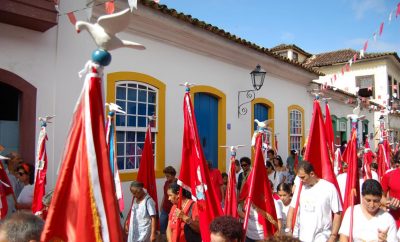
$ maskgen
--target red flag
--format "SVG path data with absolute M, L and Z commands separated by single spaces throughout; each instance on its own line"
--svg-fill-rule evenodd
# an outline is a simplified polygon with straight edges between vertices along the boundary
M 360 200 L 359 193 L 360 195 L 359 184 L 358 159 L 357 158 L 357 133 L 356 129 L 353 129 L 351 138 L 350 142 L 347 147 L 348 155 L 348 165 L 346 185 L 343 207 L 343 212 L 345 212 L 348 207 L 355 205 L 360 203 Z
M 387 156 L 386 149 L 383 144 L 379 144 L 378 147 L 377 159 L 378 167 L 378 174 L 379 180 L 380 182 L 382 178 L 386 172 L 386 171 L 389 167 L 387 166 L 388 160 Z
M 151 128 L 150 123 L 147 128 L 144 146 L 142 152 L 137 178 L 137 180 L 143 183 L 145 188 L 147 189 L 148 194 L 152 197 L 156 204 L 156 208 L 158 208 L 158 205 L 157 192 L 155 174 L 154 163 L 154 159 L 152 146 L 151 133 Z
M 381 36 L 383 31 L 384 26 L 384 22 L 382 22 L 380 26 L 379 32 L 379 36 Z
M 244 185 L 242 191 L 240 195 L 240 200 L 245 199 L 246 212 L 243 226 L 243 230 L 246 231 L 247 229 L 248 219 L 250 212 L 250 208 L 252 205 L 256 208 L 258 215 L 258 222 L 263 226 L 265 238 L 272 236 L 278 231 L 277 222 L 277 218 L 274 201 L 266 169 L 265 170 L 264 159 L 262 152 L 262 135 L 258 133 L 256 140 L 255 161 L 254 166 L 249 176 Z
M 0 160 L 0 198 L 2 207 L 0 210 L 0 218 L 2 219 L 6 217 L 7 215 L 8 209 L 7 196 L 14 193 L 13 189 L 10 182 L 7 174 L 3 166 L 3 164 Z
M 224 214 L 227 215 L 234 217 L 238 217 L 237 210 L 237 205 L 238 205 L 237 201 L 236 186 L 235 157 L 233 156 L 232 155 L 229 173 L 228 179 L 229 178 L 225 196 L 224 210 Z
M 67 141 L 62 164 L 44 228 L 41 237 L 41 241 L 61 240 L 66 241 L 122 241 L 122 234 L 117 201 L 115 195 L 114 181 L 110 170 L 105 133 L 104 114 L 104 104 L 102 98 L 102 84 L 101 79 L 102 67 L 90 62 L 90 72 L 86 76 L 83 90 L 76 106 L 69 135 Z
M 75 12 L 71 12 L 67 13 L 68 18 L 71 23 L 71 24 L 75 25 L 77 21 L 75 16 L 74 13 Z
M 396 18 L 397 18 L 400 13 L 400 3 L 398 3 L 397 5 L 396 16 L 395 14 Z
M 190 94 L 190 89 L 188 88 L 185 94 L 183 106 L 184 120 L 183 140 L 182 149 L 182 162 L 178 182 L 184 189 L 188 190 L 192 193 L 192 197 L 197 203 L 199 211 L 201 237 L 204 242 L 209 242 L 210 238 L 209 225 L 214 218 L 223 214 L 221 207 L 221 203 L 218 199 L 216 192 L 212 185 L 204 155 L 199 139 L 197 125 Z
M 313 165 L 315 174 L 319 177 L 327 181 L 332 183 L 335 187 L 339 195 L 339 198 L 341 198 L 340 191 L 333 169 L 332 163 L 330 160 L 326 136 L 325 126 L 323 122 L 321 109 L 318 100 L 314 100 L 313 115 L 306 150 L 304 157 L 304 160 L 309 162 Z M 302 182 L 298 190 L 294 212 L 292 222 L 292 229 L 295 222 L 299 204 L 299 200 L 302 188 Z M 342 200 L 340 199 L 340 200 L 342 204 Z
M 340 149 L 341 148 L 337 148 L 336 152 L 335 153 L 335 158 L 334 165 L 335 163 L 334 169 L 337 169 L 338 174 L 339 174 L 343 173 L 343 169 L 342 164 L 343 161 Z
M 112 1 L 107 1 L 105 4 L 105 9 L 107 14 L 113 14 L 115 10 L 115 7 L 114 0 L 110 0 Z
M 330 159 L 326 138 L 325 131 L 325 126 L 323 122 L 319 101 L 315 99 L 314 104 L 313 115 L 310 130 L 307 146 L 305 154 L 304 160 L 309 161 L 313 165 L 315 173 L 317 174 L 317 176 L 327 181 L 332 183 L 337 188 L 339 195 L 340 193 L 339 188 L 337 182 L 333 169 L 332 163 Z
M 365 43 L 363 49 L 365 53 L 368 47 L 368 39 Z
M 360 203 L 360 197 L 359 174 L 358 170 L 357 147 L 357 131 L 353 128 L 350 142 L 347 147 L 348 153 L 348 166 L 346 184 L 344 200 L 343 207 L 343 212 L 345 212 L 347 208 L 351 208 L 350 218 L 349 241 L 352 241 L 353 227 L 353 210 L 355 205 Z
M 333 160 L 334 152 L 334 134 L 332 122 L 331 118 L 330 111 L 328 103 L 326 103 L 325 106 L 325 126 L 326 138 L 328 145 L 328 149 L 329 155 L 331 160 Z
M 36 215 L 41 215 L 43 210 L 44 206 L 42 202 L 43 197 L 45 194 L 46 177 L 47 171 L 47 165 L 48 161 L 47 160 L 46 143 L 47 139 L 46 128 L 45 123 L 44 123 L 40 132 L 39 137 L 38 148 L 37 161 L 35 167 L 35 173 L 34 194 L 32 204 L 32 212 Z
M 368 139 L 366 139 L 365 144 L 364 146 L 367 151 L 365 153 L 363 157 L 364 162 L 363 169 L 364 181 L 367 179 L 372 179 L 372 173 L 371 168 L 370 166 L 373 161 L 373 153 L 370 149 L 370 145 L 369 144 Z

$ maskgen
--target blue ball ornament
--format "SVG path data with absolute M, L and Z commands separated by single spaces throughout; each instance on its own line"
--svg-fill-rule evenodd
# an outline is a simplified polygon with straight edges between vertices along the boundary
M 93 62 L 94 62 L 101 65 L 102 66 L 106 66 L 110 64 L 112 57 L 111 59 L 111 55 L 108 51 L 100 49 L 96 49 L 92 54 L 92 58 Z

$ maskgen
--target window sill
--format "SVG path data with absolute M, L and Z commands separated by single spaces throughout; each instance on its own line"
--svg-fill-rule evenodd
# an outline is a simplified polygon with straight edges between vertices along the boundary
M 121 182 L 124 182 L 133 181 L 137 179 L 137 175 L 139 173 L 136 171 L 132 172 L 120 172 L 120 178 Z M 165 177 L 162 170 L 157 170 L 156 169 L 155 174 L 156 179 Z

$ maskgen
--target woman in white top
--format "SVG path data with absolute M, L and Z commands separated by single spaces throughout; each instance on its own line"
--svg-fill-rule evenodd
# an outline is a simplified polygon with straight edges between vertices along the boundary
M 382 195 L 382 188 L 378 181 L 372 179 L 368 179 L 363 183 L 361 204 L 354 206 L 353 213 L 353 227 L 351 232 L 350 227 L 351 208 L 349 207 L 346 211 L 339 231 L 340 237 L 340 242 L 345 242 L 349 241 L 350 233 L 352 233 L 353 240 L 354 242 L 363 241 L 382 241 L 393 242 L 397 241 L 396 234 L 397 230 L 395 221 L 391 215 L 380 208 Z
M 291 185 L 282 182 L 282 183 L 279 184 L 277 188 L 277 192 L 280 199 L 278 203 L 281 207 L 282 215 L 282 223 L 281 232 L 283 233 L 285 231 L 286 225 L 287 216 L 291 201 L 292 200 Z
M 280 174 L 282 180 L 280 181 L 283 182 L 288 183 L 288 177 L 289 173 L 288 170 L 283 164 L 282 158 L 278 155 L 274 158 L 273 164 L 275 168 L 275 171 L 279 174 Z M 276 190 L 276 187 L 275 188 Z
M 269 181 L 272 183 L 272 187 L 273 187 L 272 191 L 275 192 L 276 192 L 277 186 L 282 182 L 284 182 L 283 179 L 282 173 L 277 172 L 271 162 L 267 161 L 266 164 L 267 172 Z
M 34 187 L 33 183 L 34 179 L 34 174 L 33 167 L 26 163 L 24 163 L 17 167 L 17 172 L 15 173 L 17 178 L 24 186 L 22 190 L 17 199 L 16 208 L 16 209 L 20 209 L 31 210 L 34 192 Z

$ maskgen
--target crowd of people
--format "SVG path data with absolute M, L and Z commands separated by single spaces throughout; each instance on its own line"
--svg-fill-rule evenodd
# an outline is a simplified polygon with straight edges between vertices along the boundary
M 400 152 L 391 157 L 391 167 L 381 178 L 376 174 L 377 165 L 374 161 L 370 164 L 372 179 L 364 179 L 361 170 L 363 164 L 359 161 L 360 177 L 360 203 L 343 212 L 343 205 L 347 176 L 347 163 L 343 162 L 337 178 L 339 189 L 317 175 L 312 164 L 304 160 L 294 151 L 290 152 L 285 164 L 280 156 L 273 150 L 268 150 L 265 161 L 266 172 L 273 196 L 277 220 L 275 225 L 277 230 L 274 236 L 266 238 L 259 216 L 262 212 L 256 207 L 250 206 L 247 229 L 243 232 L 243 220 L 247 211 L 243 200 L 238 202 L 238 218 L 227 216 L 216 217 L 209 226 L 212 242 L 292 241 L 400 241 Z M 164 168 L 165 181 L 163 189 L 163 199 L 158 209 L 155 201 L 148 195 L 143 183 L 136 181 L 131 182 L 130 189 L 133 197 L 132 204 L 124 225 L 126 241 L 133 242 L 151 241 L 186 242 L 194 242 L 201 241 L 199 211 L 196 203 L 189 192 L 178 185 L 176 171 L 172 165 Z M 46 211 L 39 216 L 32 215 L 31 210 L 33 194 L 33 167 L 23 161 L 17 153 L 13 152 L 3 157 L 3 166 L 14 192 L 7 197 L 8 205 L 7 216 L 0 225 L 0 241 L 40 241 L 40 234 L 43 227 Z M 212 168 L 210 161 L 208 169 L 212 184 L 223 209 L 228 182 L 228 174 Z M 252 169 L 252 161 L 248 156 L 235 161 L 235 176 L 238 199 Z M 47 208 L 51 199 L 51 193 L 43 198 Z
M 269 181 L 272 190 L 277 220 L 276 226 L 278 232 L 273 236 L 266 238 L 258 216 L 262 212 L 254 206 L 250 206 L 247 230 L 243 232 L 243 221 L 246 211 L 242 200 L 238 202 L 238 218 L 227 216 L 216 217 L 210 225 L 211 241 L 216 242 L 230 242 L 281 241 L 400 241 L 400 235 L 398 231 L 400 223 L 400 151 L 392 157 L 392 167 L 380 180 L 375 173 L 376 163 L 371 164 L 372 175 L 373 179 L 364 179 L 360 172 L 360 191 L 361 203 L 350 208 L 343 212 L 343 200 L 347 169 L 345 161 L 337 178 L 340 190 L 333 184 L 317 176 L 312 164 L 302 159 L 295 151 L 291 152 L 284 165 L 282 158 L 272 150 L 268 150 L 265 163 Z M 164 169 L 165 178 L 164 193 L 159 214 L 161 241 L 173 242 L 178 241 L 201 241 L 199 230 L 199 214 L 196 202 L 192 200 L 191 193 L 177 185 L 176 172 L 173 167 L 169 166 Z M 237 188 L 237 195 L 240 193 L 252 169 L 252 161 L 248 156 L 235 161 Z M 228 179 L 228 175 L 212 168 L 209 162 L 209 172 L 212 185 L 217 192 L 223 208 Z M 142 213 L 136 213 L 136 217 L 133 221 L 144 221 L 157 216 L 154 201 L 147 203 L 147 211 Z M 137 234 L 142 233 L 147 240 L 128 240 L 131 241 L 153 241 L 155 229 L 150 227 L 146 230 L 136 229 Z M 145 200 L 146 194 L 132 192 L 136 199 L 140 201 Z M 134 181 L 131 186 L 137 187 L 138 182 Z M 131 215 L 137 208 L 133 204 Z M 143 186 L 139 183 L 139 187 L 144 191 Z M 135 194 L 141 194 L 141 199 Z

